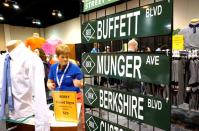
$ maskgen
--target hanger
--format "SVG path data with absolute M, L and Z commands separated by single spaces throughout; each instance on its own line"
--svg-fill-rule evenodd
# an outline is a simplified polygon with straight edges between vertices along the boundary
M 192 19 L 189 25 L 189 27 L 193 29 L 193 33 L 195 34 L 196 32 L 196 28 L 199 28 L 199 18 L 195 18 L 197 19 Z
M 196 19 L 192 19 L 190 23 L 190 24 L 195 25 L 199 24 L 199 18 L 194 18 Z

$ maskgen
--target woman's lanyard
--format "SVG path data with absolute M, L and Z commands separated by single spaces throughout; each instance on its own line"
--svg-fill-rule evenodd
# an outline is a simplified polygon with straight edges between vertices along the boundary
M 69 62 L 68 62 L 66 67 L 65 68 L 64 72 L 61 77 L 60 82 L 58 76 L 58 72 L 59 64 L 57 67 L 56 72 L 56 76 L 58 87 L 59 88 L 60 88 L 64 77 L 64 75 L 66 72 L 69 66 Z

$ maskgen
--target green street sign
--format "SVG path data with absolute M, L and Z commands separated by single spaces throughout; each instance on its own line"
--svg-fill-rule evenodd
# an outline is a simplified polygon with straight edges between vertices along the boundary
M 96 32 L 92 25 L 94 23 L 92 22 L 91 22 L 87 24 L 82 33 L 83 37 L 87 40 L 85 41 L 90 41 L 92 39 L 97 39 L 93 37 L 96 35 Z
M 109 122 L 105 120 L 94 116 L 90 114 L 86 113 L 85 115 L 86 123 L 86 131 L 134 131 L 129 129 L 128 129 L 125 127 L 115 124 L 111 122 Z
M 171 58 L 165 54 L 157 54 L 137 53 L 129 52 L 124 53 L 120 52 L 122 53 L 86 53 L 82 55 L 82 70 L 84 74 L 93 75 L 106 76 L 119 79 L 127 79 L 133 81 L 139 81 L 152 83 L 157 84 L 164 84 L 168 85 L 170 82 L 170 63 L 169 59 Z
M 165 0 L 160 2 L 159 2 L 142 7 L 131 9 L 133 10 L 126 11 L 124 12 L 111 15 L 92 21 L 83 24 L 82 27 L 82 33 L 81 39 L 82 37 L 82 43 L 92 43 L 97 41 L 100 42 L 125 39 L 130 39 L 134 37 L 144 37 L 160 35 L 166 35 L 171 34 L 172 10 L 172 0 Z
M 93 89 L 91 88 L 88 90 L 87 91 L 85 94 L 85 95 L 87 99 L 90 104 L 93 104 L 98 98 Z
M 113 3 L 118 1 L 120 0 L 84 0 L 83 11 L 84 12 L 86 12 L 100 7 Z
M 170 128 L 170 102 L 169 100 L 165 100 L 150 96 L 146 96 L 141 94 L 130 93 L 126 93 L 118 91 L 116 91 L 112 89 L 103 88 L 98 86 L 86 85 L 85 84 L 84 91 L 84 102 L 85 104 L 93 107 L 100 108 L 113 113 L 132 119 L 136 120 L 142 123 L 146 123 L 153 126 L 160 128 L 164 130 L 169 130 Z M 92 126 L 92 130 L 96 130 L 98 129 L 100 124 L 97 123 L 92 120 L 92 123 L 96 123 L 97 124 L 90 124 L 94 126 Z M 90 95 L 87 95 L 89 91 Z M 97 96 L 95 97 L 92 96 Z

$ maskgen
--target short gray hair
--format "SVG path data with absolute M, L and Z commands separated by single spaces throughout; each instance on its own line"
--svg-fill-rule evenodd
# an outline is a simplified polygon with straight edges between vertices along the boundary
M 132 44 L 133 44 L 137 45 L 135 46 L 138 47 L 138 43 L 135 39 L 131 39 L 128 43 L 128 46 Z

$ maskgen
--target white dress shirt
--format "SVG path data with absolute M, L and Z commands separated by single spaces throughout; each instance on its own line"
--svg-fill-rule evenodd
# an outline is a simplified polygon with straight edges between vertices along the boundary
M 14 112 L 9 112 L 9 117 L 12 119 L 18 119 L 30 116 L 34 114 L 35 116 L 35 131 L 50 131 L 49 115 L 49 111 L 47 106 L 45 90 L 44 79 L 44 67 L 42 62 L 41 59 L 32 52 L 23 44 L 23 43 L 19 45 L 9 53 L 11 58 L 10 64 L 11 70 L 12 93 L 13 94 L 14 102 Z M 2 67 L 4 59 L 0 61 L 0 67 Z M 3 72 L 3 68 L 0 68 L 0 72 Z M 0 83 L 2 80 L 2 76 L 0 76 Z

